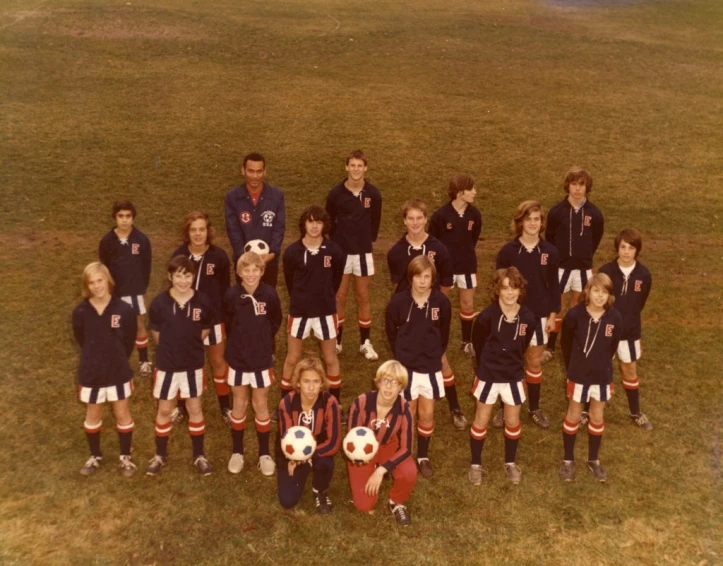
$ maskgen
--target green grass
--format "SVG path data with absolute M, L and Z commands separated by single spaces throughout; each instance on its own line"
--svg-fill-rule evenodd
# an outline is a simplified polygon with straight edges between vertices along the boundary
M 0 562 L 15 564 L 274 564 L 282 562 L 524 564 L 714 564 L 721 563 L 720 388 L 723 179 L 721 167 L 723 7 L 703 0 L 627 1 L 424 0 L 399 2 L 337 0 L 209 3 L 166 0 L 135 2 L 18 0 L 0 5 L 0 261 L 0 328 L 5 340 L 1 379 Z M 177 244 L 180 220 L 191 208 L 205 208 L 223 233 L 222 198 L 238 180 L 241 157 L 251 150 L 266 154 L 270 181 L 286 190 L 290 241 L 299 212 L 309 203 L 323 203 L 327 190 L 343 176 L 343 156 L 361 146 L 370 157 L 369 177 L 385 194 L 382 237 L 374 252 L 381 273 L 375 284 L 373 337 L 380 354 L 388 357 L 380 326 L 387 297 L 384 253 L 402 230 L 397 210 L 409 195 L 424 198 L 433 209 L 445 201 L 445 183 L 454 172 L 468 172 L 476 179 L 484 222 L 479 278 L 486 282 L 517 202 L 534 196 L 550 206 L 562 198 L 561 180 L 571 164 L 586 166 L 596 179 L 591 197 L 606 215 L 606 234 L 595 264 L 610 260 L 614 233 L 632 224 L 645 234 L 642 260 L 654 274 L 654 287 L 645 315 L 641 398 L 656 430 L 647 435 L 630 426 L 622 387 L 608 408 L 602 455 L 611 480 L 598 486 L 582 468 L 572 485 L 556 480 L 561 453 L 560 425 L 565 408 L 563 370 L 554 362 L 546 368 L 542 403 L 554 426 L 542 432 L 525 419 L 519 455 L 524 481 L 514 489 L 504 478 L 502 434 L 491 430 L 485 449 L 485 483 L 477 490 L 467 485 L 468 437 L 453 430 L 441 402 L 431 452 L 438 472 L 431 481 L 419 481 L 410 502 L 413 527 L 399 531 L 382 505 L 373 517 L 353 512 L 342 457 L 338 458 L 332 494 L 336 509 L 331 517 L 316 517 L 308 492 L 296 512 L 284 512 L 277 503 L 274 483 L 255 471 L 256 435 L 247 434 L 247 469 L 234 478 L 224 470 L 231 446 L 210 393 L 205 396 L 208 453 L 218 473 L 199 479 L 190 466 L 190 442 L 183 429 L 172 434 L 169 464 L 158 478 L 121 479 L 113 468 L 118 446 L 110 415 L 104 419 L 104 469 L 88 480 L 77 473 L 87 453 L 82 430 L 83 408 L 75 399 L 77 353 L 70 331 L 70 312 L 79 299 L 79 273 L 96 255 L 97 243 L 110 226 L 110 202 L 131 197 L 140 211 L 136 224 L 152 238 L 155 257 L 150 297 L 162 289 L 164 262 Z M 133 398 L 135 460 L 140 464 L 153 454 L 153 403 L 148 382 L 141 382 Z M 344 403 L 368 388 L 375 368 L 355 354 L 356 330 L 348 327 L 342 359 Z M 473 369 L 455 348 L 450 354 L 466 414 L 471 417 Z M 578 459 L 585 453 L 585 433 L 578 440 Z

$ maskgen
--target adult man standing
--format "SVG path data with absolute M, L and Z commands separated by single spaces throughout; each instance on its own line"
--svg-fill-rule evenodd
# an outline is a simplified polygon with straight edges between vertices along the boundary
M 250 153 L 244 157 L 241 171 L 245 179 L 245 183 L 230 190 L 226 195 L 224 205 L 227 234 L 233 249 L 233 265 L 244 252 L 244 247 L 250 240 L 261 239 L 268 245 L 269 253 L 263 256 L 266 267 L 262 280 L 275 288 L 277 284 L 279 260 L 285 228 L 285 204 L 283 191 L 264 182 L 266 172 L 265 159 L 260 153 Z

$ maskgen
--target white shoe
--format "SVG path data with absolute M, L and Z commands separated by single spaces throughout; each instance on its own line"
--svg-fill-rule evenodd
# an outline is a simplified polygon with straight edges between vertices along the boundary
M 374 361 L 378 360 L 378 355 L 374 349 L 369 339 L 367 339 L 360 347 L 359 352 L 364 355 L 367 360 Z
M 338 342 L 336 342 L 335 347 L 337 355 L 341 353 L 342 353 L 343 347 L 342 343 Z
M 228 465 L 228 471 L 233 474 L 237 474 L 241 472 L 243 468 L 244 464 L 244 458 L 243 454 L 238 453 L 234 453 L 230 459 Z
M 262 475 L 269 477 L 274 475 L 276 467 L 274 460 L 268 455 L 264 455 L 259 457 L 258 468 L 261 471 Z

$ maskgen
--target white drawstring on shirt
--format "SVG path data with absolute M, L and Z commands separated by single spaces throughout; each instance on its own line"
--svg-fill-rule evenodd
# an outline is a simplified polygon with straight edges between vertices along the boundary
M 583 352 L 586 358 L 588 357 L 594 346 L 599 330 L 602 325 L 601 320 L 597 321 L 598 325 L 594 335 L 588 349 L 588 343 L 590 336 L 591 326 L 594 321 L 592 317 L 590 317 L 588 326 L 588 330 L 584 347 Z
M 514 319 L 509 323 L 516 323 L 515 336 L 514 334 L 513 342 L 518 336 L 520 328 L 520 324 L 519 315 L 515 315 Z M 498 324 L 498 333 L 500 333 L 503 320 L 507 320 L 503 312 L 500 317 Z

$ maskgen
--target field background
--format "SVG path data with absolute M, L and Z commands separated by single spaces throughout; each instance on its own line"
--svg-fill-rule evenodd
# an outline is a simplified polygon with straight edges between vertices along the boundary
M 4 0 L 0 5 L 0 328 L 4 343 L 1 366 L 0 562 L 8 564 L 279 564 L 284 563 L 413 564 L 722 564 L 721 484 L 721 315 L 723 180 L 723 3 L 706 0 L 627 1 L 623 0 L 471 0 L 151 1 Z M 520 486 L 509 486 L 504 475 L 502 434 L 491 430 L 485 449 L 486 482 L 477 489 L 467 484 L 468 435 L 455 432 L 441 402 L 431 452 L 437 473 L 431 481 L 420 480 L 410 502 L 413 527 L 399 530 L 383 506 L 372 517 L 353 512 L 341 457 L 332 488 L 334 515 L 317 517 L 308 492 L 297 510 L 285 513 L 276 503 L 275 484 L 257 473 L 255 434 L 247 434 L 247 469 L 233 477 L 225 469 L 232 445 L 211 393 L 205 396 L 208 454 L 218 472 L 199 479 L 190 465 L 190 442 L 184 428 L 171 436 L 170 463 L 159 477 L 122 480 L 115 469 L 117 442 L 111 415 L 104 417 L 104 467 L 91 479 L 77 474 L 88 454 L 82 429 L 84 409 L 75 399 L 74 374 L 78 356 L 70 331 L 70 312 L 79 299 L 79 273 L 96 255 L 97 242 L 110 227 L 109 206 L 117 198 L 132 198 L 139 210 L 136 225 L 152 238 L 155 258 L 151 297 L 163 288 L 164 263 L 178 242 L 179 223 L 186 211 L 201 207 L 210 212 L 225 247 L 222 210 L 224 192 L 239 182 L 241 157 L 251 150 L 267 155 L 269 181 L 286 190 L 289 242 L 303 206 L 324 201 L 327 190 L 343 177 L 343 156 L 362 147 L 370 159 L 369 177 L 385 194 L 382 236 L 375 250 L 380 273 L 375 285 L 373 342 L 388 357 L 380 326 L 387 297 L 384 253 L 402 231 L 397 208 L 409 196 L 423 197 L 433 209 L 445 201 L 445 182 L 457 171 L 475 177 L 484 221 L 479 279 L 486 282 L 517 202 L 537 197 L 549 207 L 562 198 L 561 179 L 573 163 L 589 168 L 595 180 L 591 199 L 606 215 L 606 234 L 595 265 L 611 260 L 614 233 L 632 224 L 645 234 L 642 260 L 654 273 L 654 287 L 644 318 L 644 358 L 640 365 L 642 406 L 656 427 L 649 435 L 630 425 L 622 386 L 609 408 L 601 456 L 611 477 L 606 485 L 596 485 L 582 465 L 573 484 L 558 482 L 564 379 L 556 358 L 546 369 L 542 403 L 554 426 L 543 432 L 525 419 L 518 458 L 524 473 Z M 138 382 L 131 407 L 136 421 L 134 453 L 140 468 L 153 453 L 153 411 L 149 382 Z M 351 324 L 345 334 L 343 402 L 368 389 L 375 367 L 355 353 L 356 331 Z M 465 411 L 471 418 L 473 369 L 454 347 L 451 354 Z M 584 462 L 587 440 L 584 432 L 578 440 L 577 461 Z

